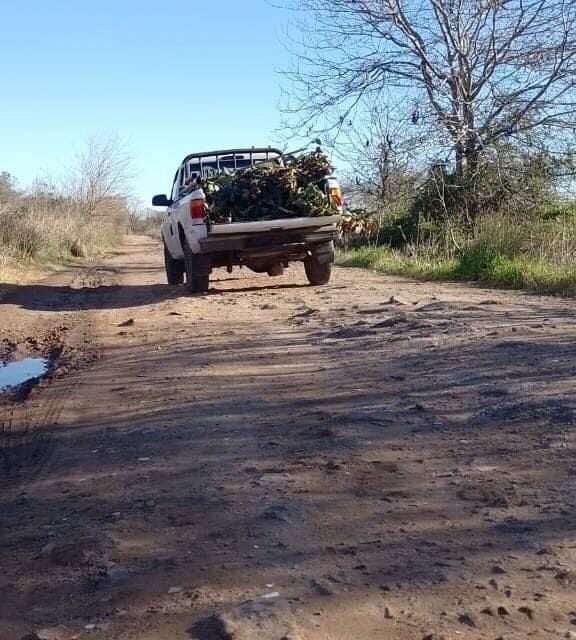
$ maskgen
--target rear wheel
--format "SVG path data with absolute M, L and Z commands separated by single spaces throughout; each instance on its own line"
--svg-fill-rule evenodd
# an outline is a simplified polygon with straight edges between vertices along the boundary
M 267 271 L 268 275 L 272 277 L 282 276 L 284 272 L 284 269 L 282 264 L 280 262 L 269 267 Z
M 207 292 L 209 288 L 209 274 L 210 270 L 206 262 L 205 256 L 197 255 L 193 253 L 184 235 L 182 235 L 182 244 L 184 256 L 184 261 L 186 277 L 186 284 L 190 293 L 198 294 Z
M 332 265 L 334 261 L 334 250 L 332 241 L 314 246 L 309 257 L 304 261 L 305 271 L 308 279 L 311 285 L 324 285 L 328 283 L 330 279 L 332 270 Z
M 184 279 L 184 261 L 175 259 L 171 255 L 165 243 L 164 246 L 164 258 L 167 281 L 169 285 L 178 285 L 183 283 Z

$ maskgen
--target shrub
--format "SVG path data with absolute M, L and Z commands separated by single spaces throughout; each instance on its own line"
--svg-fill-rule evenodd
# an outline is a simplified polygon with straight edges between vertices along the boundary
M 28 259 L 36 257 L 43 243 L 43 239 L 38 226 L 34 224 L 34 220 L 26 210 L 19 210 L 17 211 L 3 211 L 0 215 L 0 243 L 12 256 Z
M 20 260 L 41 259 L 57 260 L 97 253 L 119 240 L 125 230 L 124 219 L 126 215 L 124 202 L 107 203 L 105 207 L 88 214 L 72 199 L 27 198 L 22 198 L 0 211 L 0 254 Z
M 128 216 L 128 228 L 132 233 L 156 236 L 159 236 L 161 223 L 165 215 L 166 214 L 150 209 L 142 211 L 138 210 L 130 210 Z

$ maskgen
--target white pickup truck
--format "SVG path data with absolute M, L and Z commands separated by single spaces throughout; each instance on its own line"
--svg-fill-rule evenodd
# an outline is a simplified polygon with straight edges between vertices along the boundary
M 206 195 L 201 187 L 194 187 L 197 178 L 207 177 L 223 172 L 229 173 L 252 167 L 260 163 L 284 163 L 284 157 L 281 151 L 271 148 L 237 149 L 191 154 L 184 159 L 176 171 L 170 197 L 156 194 L 152 201 L 153 206 L 167 207 L 166 216 L 161 226 L 161 235 L 164 247 L 165 264 L 168 283 L 172 285 L 186 283 L 191 293 L 203 293 L 208 291 L 211 270 L 216 267 L 226 267 L 230 273 L 234 266 L 245 266 L 256 272 L 267 273 L 271 276 L 281 275 L 291 261 L 303 261 L 308 281 L 313 285 L 328 284 L 334 259 L 333 241 L 337 232 L 338 215 L 315 217 L 282 218 L 249 222 L 212 223 L 206 205 Z M 320 186 L 337 211 L 341 211 L 342 197 L 338 181 L 328 176 Z

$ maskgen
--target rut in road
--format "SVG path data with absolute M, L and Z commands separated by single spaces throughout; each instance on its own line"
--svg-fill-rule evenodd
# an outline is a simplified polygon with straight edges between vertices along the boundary
M 455 285 L 415 283 L 355 270 L 338 270 L 330 286 L 310 288 L 299 268 L 275 279 L 244 273 L 218 273 L 207 297 L 188 297 L 182 289 L 163 285 L 159 246 L 151 239 L 130 238 L 123 250 L 102 265 L 101 280 L 76 288 L 63 281 L 21 292 L 0 313 L 13 320 L 15 343 L 28 328 L 37 332 L 68 317 L 85 328 L 83 348 L 99 356 L 38 387 L 27 401 L 28 411 L 39 410 L 47 393 L 63 402 L 57 425 L 48 430 L 56 445 L 48 463 L 24 485 L 7 482 L 2 496 L 0 637 L 20 637 L 32 631 L 67 639 L 87 631 L 96 639 L 321 639 L 525 638 L 533 631 L 544 637 L 565 637 L 573 626 L 575 520 L 571 506 L 573 488 L 575 315 L 567 302 Z

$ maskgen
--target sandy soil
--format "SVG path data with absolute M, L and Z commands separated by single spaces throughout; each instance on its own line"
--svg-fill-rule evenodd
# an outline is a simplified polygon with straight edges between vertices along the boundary
M 165 286 L 159 245 L 148 238 L 129 238 L 123 249 L 103 262 L 13 290 L 0 306 L 0 340 L 4 354 L 57 353 L 49 378 L 0 406 L 5 430 L 21 430 L 22 435 L 4 435 L 0 467 L 0 639 L 91 640 L 410 640 L 576 638 L 575 396 L 576 315 L 573 302 L 450 284 L 417 283 L 358 270 L 337 270 L 329 287 L 307 287 L 300 267 L 274 279 L 244 271 L 215 273 L 210 295 L 190 298 L 182 288 Z

